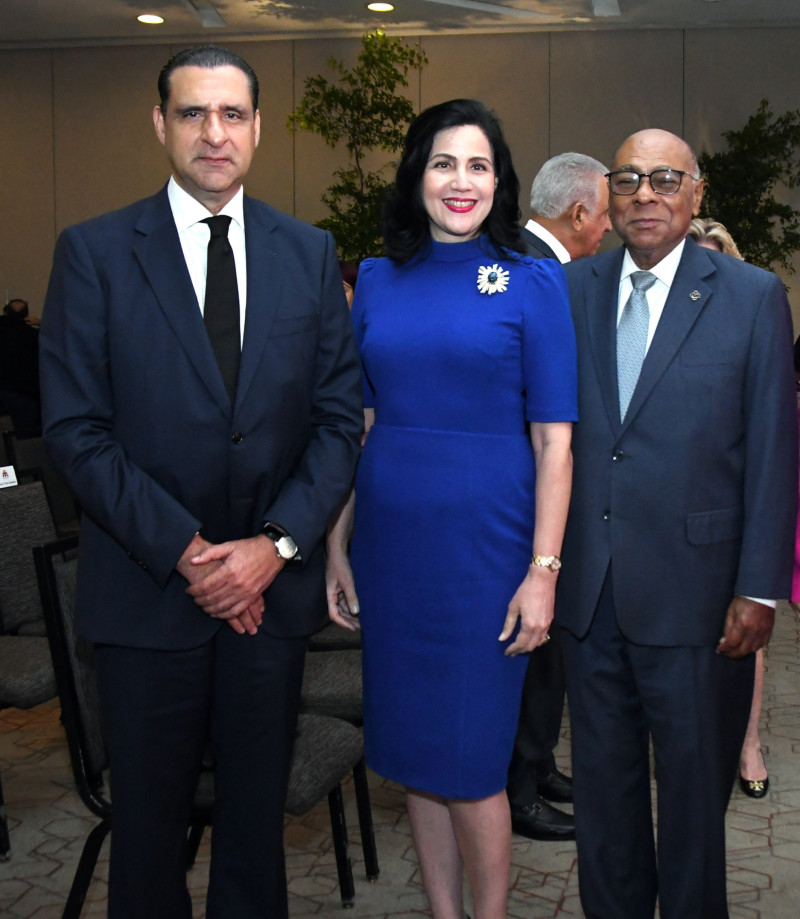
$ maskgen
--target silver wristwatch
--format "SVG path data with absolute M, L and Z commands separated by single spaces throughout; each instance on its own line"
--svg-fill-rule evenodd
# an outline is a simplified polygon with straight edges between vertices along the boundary
M 266 524 L 262 531 L 274 543 L 278 556 L 285 561 L 291 561 L 297 557 L 299 551 L 297 545 L 289 534 L 281 528 L 274 524 Z

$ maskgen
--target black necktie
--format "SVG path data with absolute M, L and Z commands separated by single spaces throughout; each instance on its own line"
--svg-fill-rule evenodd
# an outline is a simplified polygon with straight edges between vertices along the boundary
M 211 235 L 208 245 L 204 321 L 221 374 L 232 403 L 235 398 L 241 351 L 238 287 L 234 255 L 228 239 L 228 230 L 231 220 L 230 216 L 213 216 L 202 221 L 209 225 Z

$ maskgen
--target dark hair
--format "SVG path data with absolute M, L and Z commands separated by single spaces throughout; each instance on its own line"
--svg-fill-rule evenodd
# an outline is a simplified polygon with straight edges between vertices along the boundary
M 241 70 L 247 78 L 254 112 L 258 109 L 259 86 L 257 77 L 251 66 L 243 59 L 225 47 L 213 45 L 202 45 L 183 50 L 174 55 L 163 67 L 158 78 L 158 89 L 162 113 L 166 113 L 170 92 L 171 75 L 177 68 L 191 66 L 212 69 L 225 66 L 232 66 Z
M 22 298 L 12 298 L 7 301 L 2 312 L 7 316 L 19 318 L 24 318 L 29 315 L 28 302 Z M 19 309 L 15 309 L 12 304 L 22 304 Z
M 406 262 L 424 245 L 430 242 L 429 218 L 424 205 L 422 190 L 424 172 L 429 159 L 435 137 L 440 131 L 460 126 L 473 125 L 479 127 L 488 139 L 492 152 L 497 183 L 491 210 L 482 228 L 495 248 L 524 252 L 525 248 L 520 241 L 519 183 L 498 117 L 477 100 L 456 99 L 425 109 L 413 122 L 409 128 L 394 184 L 387 194 L 383 210 L 385 248 L 389 257 L 400 263 Z

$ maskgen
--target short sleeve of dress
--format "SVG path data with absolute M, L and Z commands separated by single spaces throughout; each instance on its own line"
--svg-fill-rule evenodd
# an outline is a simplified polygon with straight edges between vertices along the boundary
M 578 420 L 577 405 L 577 372 L 575 335 L 570 311 L 565 272 L 556 260 L 540 259 L 530 263 L 523 305 L 523 327 L 522 348 L 523 374 L 526 396 L 526 419 L 531 422 L 573 422 Z
M 361 263 L 356 284 L 351 314 L 358 351 L 362 354 L 362 347 L 368 324 L 368 318 L 369 304 L 372 298 L 379 295 L 377 280 L 374 269 L 378 262 L 376 258 L 368 258 Z M 365 408 L 375 408 L 375 393 L 364 368 L 364 362 L 362 357 L 361 361 L 363 400 Z

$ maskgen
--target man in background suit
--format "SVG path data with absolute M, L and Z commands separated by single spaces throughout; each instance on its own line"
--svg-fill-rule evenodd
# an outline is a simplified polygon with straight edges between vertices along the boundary
M 573 816 L 547 802 L 572 802 L 572 780 L 557 769 L 553 752 L 559 740 L 563 712 L 565 688 L 560 630 L 555 626 L 550 633 L 551 640 L 531 653 L 524 683 L 519 725 L 508 777 L 508 791 L 514 832 L 536 840 L 561 840 L 574 838 Z M 521 232 L 531 258 L 556 258 L 563 264 L 596 252 L 605 233 L 611 229 L 608 213 L 609 194 L 605 165 L 588 156 L 571 152 L 555 156 L 544 164 L 533 181 L 530 198 L 531 218 Z
M 181 51 L 162 69 L 153 125 L 171 163 L 172 178 L 157 195 L 65 231 L 57 243 L 41 333 L 45 439 L 83 508 L 77 603 L 79 631 L 93 642 L 111 767 L 114 808 L 108 911 L 112 919 L 189 919 L 192 909 L 186 886 L 186 832 L 205 742 L 210 740 L 215 762 L 215 803 L 207 917 L 245 919 L 288 915 L 283 850 L 283 809 L 302 678 L 305 638 L 326 613 L 322 542 L 327 522 L 351 484 L 362 428 L 358 363 L 332 237 L 243 195 L 242 184 L 259 140 L 258 82 L 247 62 L 223 48 L 208 46 Z M 210 324 L 223 303 L 228 337 Z
M 724 817 L 750 712 L 755 652 L 769 641 L 774 618 L 774 599 L 788 595 L 793 555 L 797 477 L 797 416 L 793 382 L 791 319 L 783 285 L 773 274 L 695 244 L 686 238 L 692 215 L 698 212 L 704 190 L 694 155 L 683 139 L 654 128 L 631 135 L 618 150 L 609 175 L 611 220 L 625 247 L 567 266 L 579 358 L 579 416 L 573 437 L 574 479 L 556 613 L 562 628 L 571 723 L 580 896 L 587 919 L 642 919 L 653 916 L 658 897 L 661 919 L 725 919 L 727 915 Z M 658 848 L 654 848 L 648 744 L 654 747 L 658 805 Z
M 569 152 L 552 157 L 541 167 L 532 184 L 530 198 L 531 217 L 522 230 L 522 237 L 528 249 L 528 254 L 535 258 L 556 258 L 563 264 L 575 259 L 596 254 L 604 235 L 610 231 L 608 186 L 605 177 L 606 167 L 594 158 L 579 153 Z

